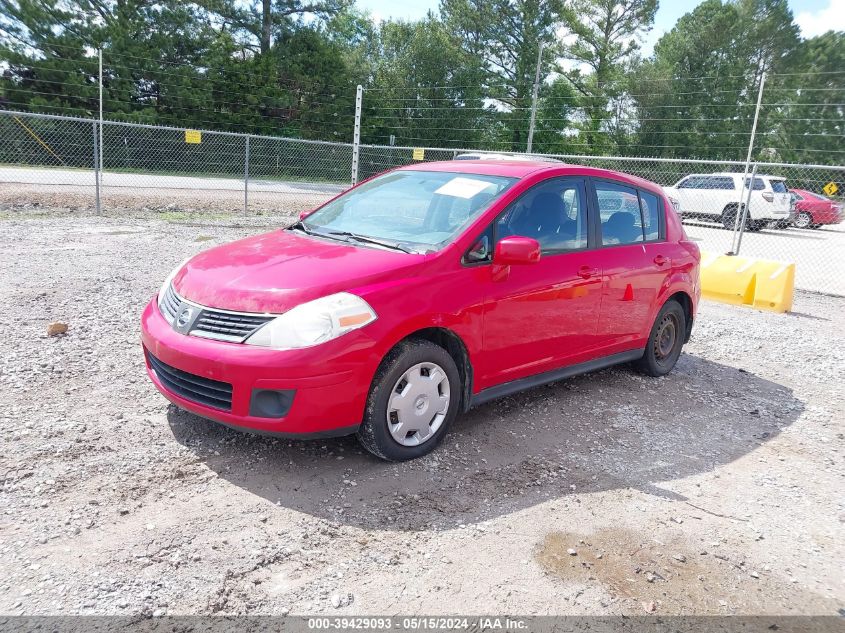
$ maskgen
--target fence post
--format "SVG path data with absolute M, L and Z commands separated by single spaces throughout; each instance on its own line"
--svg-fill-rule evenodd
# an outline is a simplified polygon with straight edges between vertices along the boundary
M 102 48 L 98 48 L 99 74 L 99 144 L 99 162 L 100 168 L 102 171 L 104 162 L 103 161 L 103 65 Z
M 745 183 L 747 178 L 755 139 L 756 129 L 758 121 L 764 85 L 766 78 L 766 73 L 764 72 L 761 77 L 753 122 L 745 164 L 742 183 Z M 737 235 L 740 226 L 739 222 L 741 213 L 738 211 L 736 215 L 731 247 L 729 254 L 738 254 Z M 748 185 L 754 185 L 752 180 Z M 743 202 L 740 197 L 739 203 Z
M 248 196 L 249 174 L 249 166 L 250 144 L 250 136 L 247 134 L 245 138 L 245 155 L 244 178 L 244 213 L 248 214 Z
M 732 251 L 734 255 L 739 255 L 743 236 L 746 227 L 746 223 L 750 210 L 751 197 L 758 167 L 756 161 L 752 170 L 745 202 L 741 210 L 742 211 L 736 215 L 741 216 L 737 243 L 735 249 Z
M 92 122 L 93 142 L 93 158 L 95 181 L 95 207 L 96 215 L 100 215 L 101 211 L 100 190 L 100 182 L 101 168 L 99 164 L 98 124 L 96 120 Z
M 362 107 L 362 102 L 363 88 L 359 84 L 356 89 L 355 115 L 353 139 L 351 185 L 357 184 L 359 168 L 360 140 L 361 119 Z
M 536 115 L 542 58 L 544 43 L 540 42 L 534 83 L 530 116 L 530 122 L 527 141 L 527 153 L 531 153 L 532 149 Z

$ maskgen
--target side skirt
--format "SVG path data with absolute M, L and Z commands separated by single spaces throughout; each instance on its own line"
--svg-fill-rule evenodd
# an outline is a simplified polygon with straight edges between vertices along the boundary
M 470 407 L 474 407 L 495 399 L 513 394 L 524 390 L 554 382 L 577 375 L 602 369 L 619 364 L 640 359 L 644 353 L 644 349 L 636 349 L 561 368 L 494 386 L 473 395 L 470 402 Z

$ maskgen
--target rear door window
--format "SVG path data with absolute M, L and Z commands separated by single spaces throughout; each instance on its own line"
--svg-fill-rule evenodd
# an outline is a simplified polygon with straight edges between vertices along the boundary
M 595 188 L 601 222 L 601 229 L 602 245 L 606 246 L 632 244 L 644 241 L 640 203 L 636 189 L 619 184 L 602 181 L 595 181 Z
M 765 185 L 764 181 L 760 178 L 754 178 L 753 187 L 752 185 L 752 190 L 756 191 L 765 190 Z M 745 183 L 745 187 L 747 188 L 751 179 L 746 177 Z

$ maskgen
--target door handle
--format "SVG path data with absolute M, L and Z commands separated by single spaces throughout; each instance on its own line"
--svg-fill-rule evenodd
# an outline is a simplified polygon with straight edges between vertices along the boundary
M 584 279 L 588 279 L 594 276 L 600 275 L 598 269 L 584 265 L 579 268 L 578 273 L 579 276 Z
M 669 263 L 670 260 L 662 255 L 658 255 L 653 259 L 654 263 L 658 266 L 663 266 Z

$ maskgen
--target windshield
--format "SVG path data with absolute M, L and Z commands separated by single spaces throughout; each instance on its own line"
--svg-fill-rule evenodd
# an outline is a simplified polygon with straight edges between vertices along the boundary
M 336 233 L 378 239 L 400 244 L 415 251 L 436 249 L 447 243 L 486 209 L 504 192 L 516 182 L 517 178 L 458 173 L 402 170 L 389 173 L 372 180 L 330 202 L 305 218 L 305 228 L 317 233 L 330 235 Z

